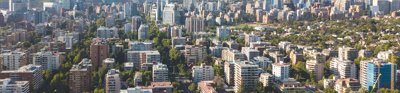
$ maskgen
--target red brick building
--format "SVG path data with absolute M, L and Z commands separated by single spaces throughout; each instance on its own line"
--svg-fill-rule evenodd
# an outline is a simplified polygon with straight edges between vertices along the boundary
M 95 38 L 95 40 L 94 38 L 90 47 L 90 57 L 93 67 L 96 68 L 100 67 L 101 63 L 104 59 L 108 58 L 109 54 L 109 48 L 105 39 L 97 38 Z

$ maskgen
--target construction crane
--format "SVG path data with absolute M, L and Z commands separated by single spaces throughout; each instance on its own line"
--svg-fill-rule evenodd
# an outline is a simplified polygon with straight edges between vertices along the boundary
M 380 73 L 375 81 L 373 86 L 370 92 L 371 93 L 373 93 L 374 89 L 376 86 L 378 82 L 381 75 Z

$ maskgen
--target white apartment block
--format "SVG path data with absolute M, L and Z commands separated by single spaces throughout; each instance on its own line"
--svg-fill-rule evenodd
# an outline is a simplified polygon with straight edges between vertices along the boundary
M 199 61 L 204 59 L 205 58 L 207 54 L 207 50 L 205 46 L 193 45 L 186 45 L 185 47 L 184 54 L 186 61 L 186 62 L 190 63 L 194 63 L 199 62 Z
M 283 81 L 289 78 L 289 69 L 290 65 L 286 63 L 275 63 L 273 64 L 272 65 L 272 73 L 274 76 L 275 80 L 282 81 Z
M 342 46 L 344 47 L 339 47 L 338 51 L 338 55 L 339 59 L 344 60 L 349 60 L 354 61 L 354 58 L 355 60 L 358 56 L 358 50 L 350 47 L 346 47 Z
M 207 66 L 204 64 L 199 65 L 201 66 L 193 66 L 192 68 L 192 72 L 193 82 L 206 81 L 215 79 L 214 78 L 214 70 L 212 66 Z
M 5 79 L 0 79 L 0 93 L 30 93 L 29 90 L 29 81 L 16 81 L 9 79 L 11 78 L 7 78 Z
M 163 16 L 162 14 L 163 18 L 163 24 L 171 25 L 175 25 L 176 23 L 177 16 L 176 5 L 174 4 L 166 4 L 163 11 Z
M 225 63 L 224 61 L 224 69 L 225 81 L 226 81 L 228 85 L 234 85 L 234 62 L 230 61 L 226 61 Z
M 129 42 L 129 49 L 133 51 L 148 51 L 154 49 L 152 48 L 153 46 L 153 42 L 139 42 L 135 41 L 133 42 Z
M 389 50 L 390 51 L 382 51 L 377 54 L 377 58 L 380 59 L 384 60 L 388 60 L 393 53 L 394 55 L 393 51 Z
M 127 57 L 126 57 L 128 62 L 132 62 L 134 67 L 136 68 L 140 68 L 143 63 L 160 63 L 161 61 L 160 53 L 157 51 L 127 51 Z
M 252 33 L 250 34 L 245 34 L 245 41 L 246 45 L 250 44 L 252 42 L 257 42 L 261 41 L 261 38 L 258 36 Z
M 261 73 L 260 76 L 259 80 L 263 85 L 265 87 L 272 85 L 273 81 L 273 75 L 269 73 Z
M 357 74 L 356 67 L 353 61 L 347 60 L 342 60 L 338 58 L 333 58 L 330 65 L 330 69 L 334 74 L 334 75 L 339 77 L 340 78 L 356 78 L 356 72 Z
M 121 82 L 119 74 L 120 73 L 119 70 L 111 69 L 112 70 L 108 70 L 108 71 L 105 78 L 106 80 L 106 92 L 109 93 L 120 93 L 121 87 Z
M 1 71 L 0 76 L 0 78 L 5 78 L 3 77 L 10 78 L 13 80 L 22 81 L 29 81 L 29 83 L 30 87 L 34 89 L 38 89 L 42 83 L 43 81 L 42 71 L 42 67 L 39 65 L 34 65 L 31 64 L 23 66 L 16 70 L 13 70 Z
M 155 65 L 153 65 L 153 72 L 152 74 L 153 82 L 162 82 L 169 81 L 168 74 L 168 69 L 167 65 L 159 63 Z
M 242 53 L 237 50 L 231 49 L 224 49 L 226 50 L 222 50 L 222 56 L 221 54 L 222 60 L 229 61 L 234 61 L 239 60 L 237 61 L 244 60 L 246 59 L 244 54 Z
M 139 39 L 144 40 L 148 37 L 149 26 L 146 24 L 141 24 L 138 30 L 138 39 L 141 40 Z
M 3 66 L 3 70 L 16 70 L 23 66 L 28 64 L 27 58 L 27 54 L 23 52 L 17 51 L 7 51 L 4 53 L 0 54 L 0 62 Z
M 115 27 L 110 28 L 101 26 L 101 27 L 98 28 L 96 34 L 98 38 L 118 38 L 119 37 L 118 34 L 118 29 Z
M 43 50 L 37 53 L 33 54 L 33 64 L 36 65 L 40 65 L 45 69 L 52 71 L 57 70 L 60 66 L 60 55 L 57 53 L 50 51 L 45 51 Z
M 246 57 L 247 60 L 250 60 L 254 58 L 255 57 L 259 56 L 260 52 L 258 50 L 248 47 L 242 47 L 241 53 L 243 53 Z
M 272 59 L 271 61 L 268 57 L 258 56 L 256 57 L 252 58 L 254 59 L 249 60 L 254 63 L 255 64 L 256 64 L 261 68 L 265 70 L 267 69 L 269 64 L 272 64 Z
M 103 63 L 102 64 L 103 68 L 106 68 L 108 70 L 115 67 L 116 63 L 114 58 L 107 58 L 102 61 Z
M 322 62 L 320 63 L 316 60 L 307 60 L 306 63 L 306 68 L 309 72 L 313 72 L 313 73 L 316 77 L 316 81 L 318 81 L 322 79 L 324 74 L 324 68 L 325 64 Z
M 248 61 L 243 61 L 239 62 L 235 62 L 234 77 L 234 82 L 235 86 L 234 87 L 234 91 L 237 92 L 239 91 L 240 87 L 243 87 L 245 89 L 250 89 L 255 87 L 259 79 L 259 73 L 260 73 L 258 65 L 256 65 Z

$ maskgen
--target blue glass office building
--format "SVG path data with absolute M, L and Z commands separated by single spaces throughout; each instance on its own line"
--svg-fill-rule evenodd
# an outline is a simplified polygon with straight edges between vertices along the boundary
M 381 63 L 379 67 L 377 64 L 372 63 L 368 63 L 367 66 L 367 79 L 368 91 L 372 90 L 373 87 L 375 82 L 378 77 L 379 74 L 381 74 L 380 78 L 379 76 L 379 80 L 375 88 L 375 90 L 379 88 L 390 88 L 391 86 L 391 84 L 392 72 L 394 76 L 394 80 L 396 80 L 396 75 L 397 77 L 395 70 L 396 72 L 397 66 L 396 64 L 388 63 Z M 394 65 L 394 67 L 392 70 L 392 65 Z

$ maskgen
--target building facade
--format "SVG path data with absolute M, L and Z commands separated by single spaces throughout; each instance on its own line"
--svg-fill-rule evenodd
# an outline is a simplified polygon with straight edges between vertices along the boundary
M 342 60 L 338 58 L 333 58 L 330 65 L 330 69 L 334 74 L 336 76 L 339 78 L 356 78 L 357 72 L 356 67 L 353 61 L 347 60 Z
M 397 80 L 397 74 L 396 72 L 397 68 L 397 64 L 390 63 L 381 59 L 373 59 L 371 60 L 365 60 L 360 62 L 360 82 L 362 87 L 367 89 L 368 91 L 372 90 L 373 87 L 376 81 L 378 82 L 376 86 L 377 89 L 382 88 L 389 88 L 389 89 L 393 87 L 394 88 L 396 87 L 395 80 Z
M 106 82 L 106 89 L 105 87 L 106 93 L 120 93 L 121 87 L 121 82 L 119 74 L 120 73 L 119 70 L 112 69 L 108 70 L 108 71 L 105 78 L 106 79 L 105 84 Z
M 214 78 L 214 70 L 212 66 L 207 66 L 204 64 L 199 65 L 201 66 L 193 66 L 192 68 L 192 72 L 193 82 L 206 81 L 213 80 Z
M 283 81 L 289 78 L 289 69 L 290 65 L 286 63 L 275 63 L 273 64 L 272 65 L 272 74 L 274 75 L 274 79 L 278 81 Z
M 33 54 L 33 64 L 36 65 L 41 65 L 43 69 L 47 69 L 48 70 L 53 71 L 58 69 L 60 65 L 60 56 L 59 54 L 55 52 L 47 51 L 41 50 L 43 51 L 41 51 L 37 53 Z
M 206 57 L 207 53 L 207 50 L 205 46 L 195 45 L 187 45 L 185 46 L 184 55 L 187 63 L 193 63 L 191 64 L 196 63 L 201 61 Z
M 259 74 L 260 72 L 258 68 L 258 65 L 252 64 L 251 62 L 245 61 L 240 61 L 242 62 L 237 62 L 235 63 L 234 76 L 234 91 L 237 92 L 241 89 L 239 88 L 245 89 L 244 91 L 246 91 L 246 89 L 253 89 L 251 88 L 255 87 L 259 79 Z
M 194 16 L 189 16 L 191 17 L 187 17 L 185 21 L 185 26 L 188 32 L 194 33 L 198 32 L 202 32 L 205 31 L 205 22 L 203 18 L 202 17 Z
M 7 51 L 4 53 L 0 54 L 0 63 L 4 66 L 3 69 L 4 70 L 16 70 L 23 66 L 28 64 L 28 55 L 26 53 L 18 51 Z
M 29 81 L 15 81 L 9 78 L 5 78 L 7 79 L 0 79 L 0 92 L 3 93 L 30 93 L 29 86 Z
M 159 64 L 154 65 L 153 68 L 153 73 L 152 78 L 153 76 L 153 82 L 162 82 L 169 81 L 168 74 L 168 70 L 167 65 L 159 63 Z
M 88 59 L 84 58 L 79 64 L 73 65 L 69 72 L 68 84 L 69 84 L 70 93 L 78 93 L 91 92 L 91 86 L 92 88 L 91 81 L 91 69 L 93 68 L 91 63 L 90 59 Z
M 115 27 L 111 27 L 111 28 L 101 26 L 101 27 L 98 28 L 96 32 L 96 36 L 99 38 L 119 38 L 118 31 L 119 30 Z
M 96 68 L 100 67 L 101 63 L 104 59 L 108 58 L 109 54 L 109 45 L 108 47 L 107 43 L 105 39 L 98 38 L 94 38 L 96 39 L 92 40 L 92 43 L 90 47 L 90 57 L 93 67 Z
M 0 75 L 0 79 L 2 79 L 9 78 L 16 81 L 29 81 L 29 87 L 30 91 L 32 91 L 38 89 L 41 85 L 43 81 L 42 72 L 42 68 L 40 65 L 34 65 L 31 64 L 23 66 L 16 70 L 1 71 Z

